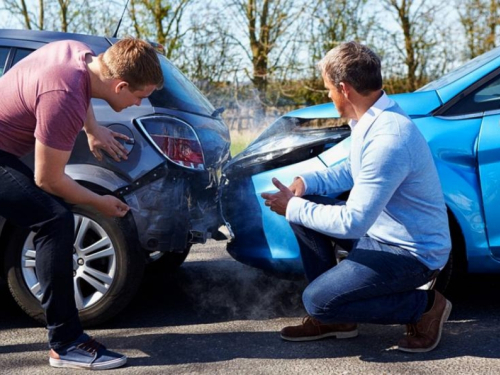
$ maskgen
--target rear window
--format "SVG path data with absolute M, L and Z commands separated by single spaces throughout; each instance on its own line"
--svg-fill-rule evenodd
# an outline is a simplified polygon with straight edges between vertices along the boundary
M 34 51 L 31 49 L 22 49 L 18 48 L 15 53 L 12 65 L 14 65 L 26 57 L 31 53 Z
M 168 59 L 161 55 L 159 57 L 165 81 L 164 87 L 160 90 L 156 90 L 149 98 L 152 105 L 158 107 L 176 109 L 208 116 L 212 115 L 215 109 L 205 96 L 199 91 L 197 87 L 182 74 Z

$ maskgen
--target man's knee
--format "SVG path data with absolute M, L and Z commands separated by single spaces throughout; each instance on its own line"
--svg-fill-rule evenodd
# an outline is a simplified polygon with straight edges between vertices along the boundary
M 310 284 L 305 290 L 302 297 L 305 309 L 309 315 L 319 320 L 323 320 L 326 316 L 331 317 L 335 308 L 338 304 L 338 301 L 330 296 L 328 296 L 328 301 L 326 298 L 324 289 L 320 288 L 315 288 L 313 284 Z
M 51 213 L 51 218 L 44 224 L 50 227 L 63 231 L 70 231 L 71 234 L 74 229 L 74 216 L 71 210 L 67 207 L 63 205 L 59 205 L 54 208 Z

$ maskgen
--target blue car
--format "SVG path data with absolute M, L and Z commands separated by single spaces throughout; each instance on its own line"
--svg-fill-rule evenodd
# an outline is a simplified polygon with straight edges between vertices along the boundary
M 414 92 L 391 96 L 414 121 L 428 142 L 438 170 L 448 210 L 452 242 L 452 254 L 438 281 L 443 288 L 452 276 L 460 272 L 483 273 L 500 273 L 500 47 L 482 55 Z M 290 112 L 273 123 L 245 150 L 230 161 L 224 168 L 225 181 L 221 191 L 221 213 L 232 236 L 226 250 L 238 261 L 277 274 L 302 274 L 302 267 L 298 244 L 285 218 L 270 211 L 260 196 L 264 192 L 276 192 L 271 180 L 274 176 L 286 185 L 303 172 L 323 169 L 340 162 L 348 156 L 350 141 L 349 130 L 331 102 Z

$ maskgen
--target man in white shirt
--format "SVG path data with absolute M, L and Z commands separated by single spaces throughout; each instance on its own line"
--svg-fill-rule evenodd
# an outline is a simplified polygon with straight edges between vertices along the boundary
M 340 44 L 329 52 L 319 64 L 326 87 L 341 117 L 349 118 L 352 130 L 350 155 L 342 162 L 322 171 L 305 173 L 299 177 L 287 188 L 274 178 L 273 182 L 280 191 L 275 194 L 263 194 L 266 205 L 289 221 L 298 240 L 306 276 L 310 283 L 304 292 L 303 299 L 308 315 L 301 325 L 284 328 L 280 333 L 283 339 L 291 341 L 307 341 L 330 337 L 345 338 L 358 336 L 357 323 L 407 324 L 407 335 L 397 344 L 400 350 L 408 352 L 426 352 L 434 349 L 440 341 L 443 324 L 451 313 L 451 304 L 438 291 L 424 291 L 415 289 L 431 280 L 445 266 L 451 247 L 446 207 L 440 183 L 430 150 L 423 136 L 401 108 L 382 91 L 381 65 L 379 57 L 367 47 L 354 42 Z M 336 266 L 334 242 L 351 251 L 348 257 Z M 351 190 L 345 205 L 322 196 Z

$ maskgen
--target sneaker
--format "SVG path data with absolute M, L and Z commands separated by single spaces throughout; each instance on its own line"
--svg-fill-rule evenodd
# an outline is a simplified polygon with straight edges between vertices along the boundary
M 49 362 L 52 367 L 65 368 L 72 368 L 98 370 L 110 369 L 119 367 L 125 364 L 127 360 L 127 356 L 107 350 L 104 346 L 93 339 L 84 333 L 76 340 L 72 343 L 56 351 L 53 348 L 50 352 L 50 357 Z
M 314 318 L 306 315 L 303 319 L 302 324 L 297 326 L 290 326 L 286 327 L 281 330 L 281 339 L 289 341 L 310 341 L 322 339 L 329 337 L 335 337 L 339 339 L 356 337 L 358 335 L 357 324 L 348 323 L 342 324 L 323 324 Z
M 443 325 L 448 318 L 452 308 L 452 304 L 441 294 L 437 291 L 435 291 L 435 300 L 431 309 L 422 315 L 421 319 L 415 324 L 408 324 L 406 336 L 398 342 L 398 350 L 406 352 L 427 352 L 433 350 L 439 343 L 441 338 Z

